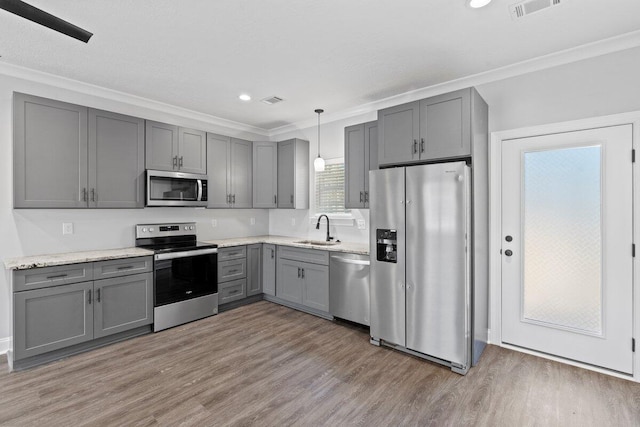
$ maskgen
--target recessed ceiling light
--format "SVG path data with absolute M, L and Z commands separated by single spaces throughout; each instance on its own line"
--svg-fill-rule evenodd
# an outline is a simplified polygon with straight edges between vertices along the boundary
M 241 94 L 240 96 L 239 94 L 239 99 L 243 101 L 249 101 L 251 100 L 251 96 L 247 94 Z
M 492 1 L 490 0 L 468 0 L 467 2 L 469 7 L 474 8 L 479 8 L 483 7 L 487 5 Z

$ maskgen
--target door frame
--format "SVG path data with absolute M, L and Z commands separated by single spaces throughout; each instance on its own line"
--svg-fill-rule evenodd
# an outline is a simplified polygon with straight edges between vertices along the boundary
M 632 124 L 633 147 L 638 157 L 633 165 L 633 194 L 634 204 L 633 219 L 634 223 L 633 241 L 640 245 L 640 209 L 634 208 L 640 201 L 640 179 L 637 166 L 640 161 L 640 111 L 632 112 L 522 128 L 493 132 L 491 134 L 489 149 L 489 343 L 503 347 L 613 376 L 634 381 L 640 382 L 640 301 L 640 282 L 639 277 L 640 255 L 633 258 L 633 335 L 637 341 L 637 349 L 633 356 L 633 375 L 627 375 L 586 364 L 502 343 L 502 307 L 502 276 L 501 272 L 502 256 L 500 252 L 502 241 L 502 232 L 501 228 L 502 180 L 501 158 L 503 144 L 508 144 L 511 139 L 523 138 L 627 124 Z

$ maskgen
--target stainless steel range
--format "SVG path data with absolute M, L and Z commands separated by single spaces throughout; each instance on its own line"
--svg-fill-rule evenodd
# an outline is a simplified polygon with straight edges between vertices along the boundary
M 217 245 L 198 242 L 196 238 L 196 223 L 166 223 L 164 224 L 142 224 L 136 226 L 136 246 L 154 251 L 154 332 L 213 315 L 218 313 L 217 262 Z

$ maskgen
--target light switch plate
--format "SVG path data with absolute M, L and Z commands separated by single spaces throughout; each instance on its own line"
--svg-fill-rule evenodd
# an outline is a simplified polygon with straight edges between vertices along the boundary
M 62 231 L 63 235 L 66 235 L 73 234 L 73 223 L 63 223 L 62 226 Z
M 364 229 L 366 228 L 366 224 L 365 220 L 361 219 L 358 219 L 357 222 L 357 228 L 360 229 Z

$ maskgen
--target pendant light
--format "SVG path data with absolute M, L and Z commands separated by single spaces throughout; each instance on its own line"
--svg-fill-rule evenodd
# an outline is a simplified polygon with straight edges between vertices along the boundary
M 315 111 L 318 115 L 318 155 L 316 159 L 314 161 L 314 168 L 316 172 L 320 172 L 325 170 L 325 162 L 323 158 L 321 157 L 320 152 L 320 114 L 324 112 L 324 110 L 322 109 L 316 109 Z

